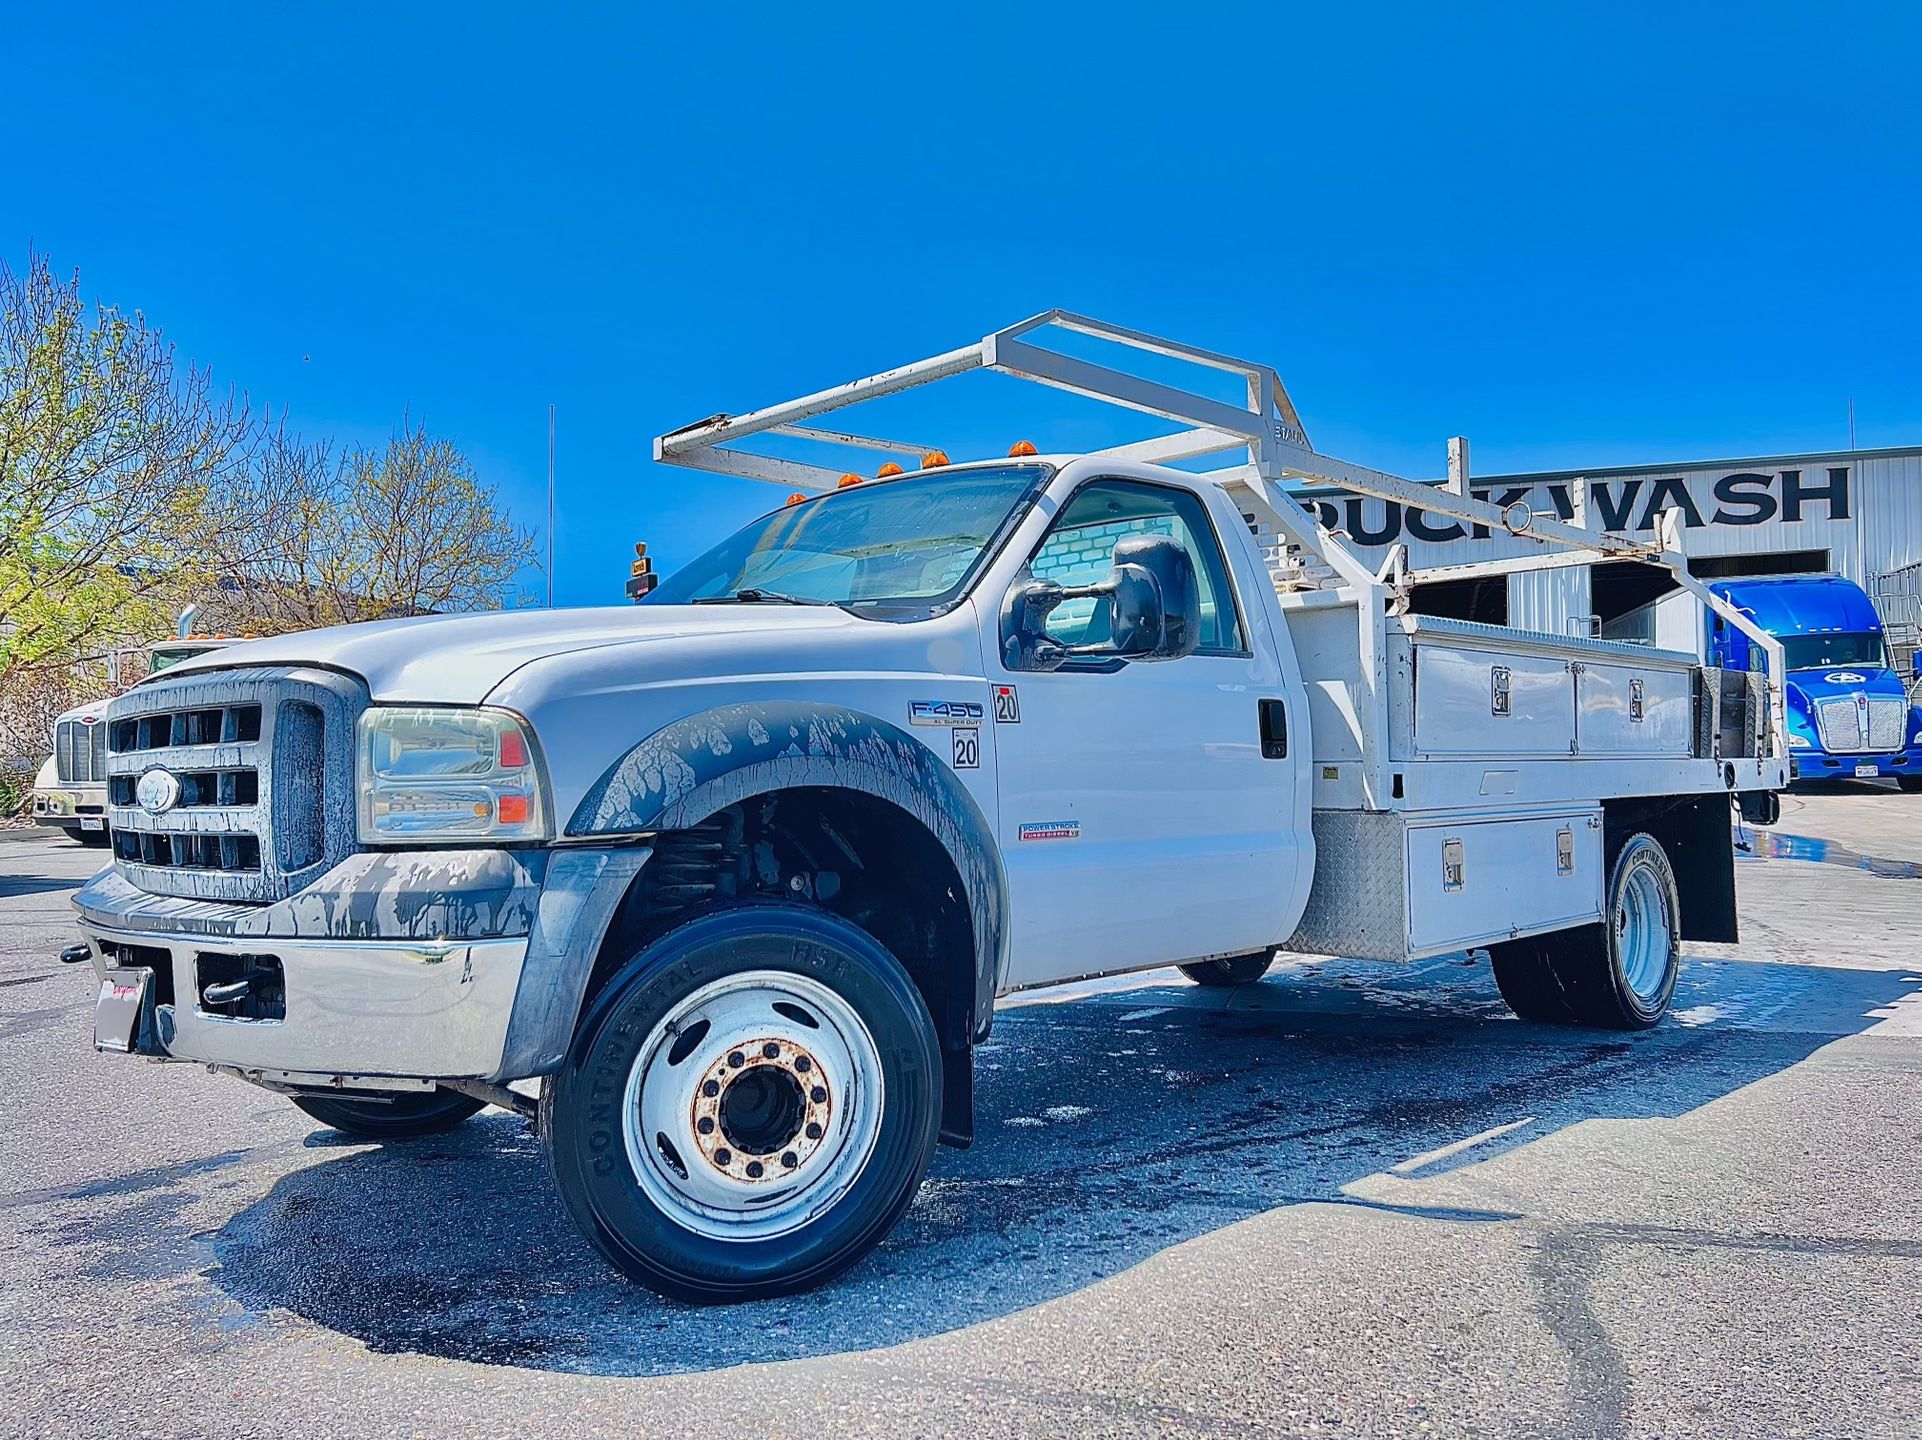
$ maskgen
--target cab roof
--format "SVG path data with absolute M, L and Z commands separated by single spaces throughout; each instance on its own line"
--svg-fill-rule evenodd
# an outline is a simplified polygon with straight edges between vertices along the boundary
M 1758 623 L 1773 635 L 1787 635 L 1848 632 L 1879 632 L 1883 626 L 1869 598 L 1857 584 L 1838 575 L 1805 575 L 1760 577 L 1712 581 L 1708 588 L 1751 614 Z

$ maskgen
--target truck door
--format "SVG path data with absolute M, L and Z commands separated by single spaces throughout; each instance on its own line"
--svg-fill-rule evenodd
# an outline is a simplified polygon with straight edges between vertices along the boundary
M 1282 939 L 1302 846 L 1295 801 L 1299 747 L 1286 745 L 1279 666 L 1265 630 L 1253 636 L 1207 504 L 1189 489 L 1128 479 L 1092 479 L 1075 490 L 1013 584 L 1045 579 L 1067 586 L 1093 583 L 1108 574 L 1116 541 L 1144 533 L 1168 534 L 1186 546 L 1195 564 L 1204 619 L 1197 653 L 1167 661 L 1072 661 L 1053 672 L 1009 671 L 996 631 L 987 642 L 998 774 L 1000 839 L 1010 887 L 1011 983 L 1015 987 L 1268 947 Z M 1107 608 L 1093 600 L 1071 600 L 1053 612 L 1048 633 L 1069 645 L 1106 640 Z M 998 626 L 1001 595 L 981 607 L 985 626 Z

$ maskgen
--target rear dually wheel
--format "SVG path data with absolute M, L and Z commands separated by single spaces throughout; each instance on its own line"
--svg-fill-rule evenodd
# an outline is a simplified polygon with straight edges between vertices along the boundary
M 1647 834 L 1635 834 L 1622 843 L 1611 868 L 1602 923 L 1505 942 L 1489 947 L 1495 978 L 1505 1000 L 1520 1017 L 1532 1021 L 1630 1030 L 1651 1028 L 1669 1008 L 1679 970 L 1681 925 L 1679 896 L 1671 863 L 1659 842 Z
M 1261 979 L 1273 964 L 1274 951 L 1262 951 L 1239 956 L 1182 964 L 1177 967 L 1190 981 L 1205 987 L 1231 987 L 1255 982 Z

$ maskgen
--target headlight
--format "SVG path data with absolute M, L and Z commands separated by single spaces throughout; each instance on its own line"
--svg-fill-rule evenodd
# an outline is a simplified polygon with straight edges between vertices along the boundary
M 1813 742 L 1811 738 L 1791 730 L 1787 734 L 1787 743 L 1790 748 L 1812 748 Z
M 358 742 L 359 839 L 364 844 L 427 843 L 462 839 L 498 842 L 546 839 L 547 824 L 538 764 L 531 735 L 519 718 L 502 711 L 481 709 L 374 707 L 361 714 Z

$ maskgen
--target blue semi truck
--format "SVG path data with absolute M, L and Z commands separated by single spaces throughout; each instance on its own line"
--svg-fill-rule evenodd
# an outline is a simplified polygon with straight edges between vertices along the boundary
M 1894 670 L 1880 618 L 1865 591 L 1844 577 L 1828 574 L 1734 579 L 1711 582 L 1710 588 L 1750 616 L 1783 644 L 1787 669 L 1786 702 L 1791 777 L 1804 780 L 1894 778 L 1903 791 L 1922 791 L 1922 706 L 1912 705 L 1914 677 Z M 1752 669 L 1749 639 L 1718 618 L 1712 618 L 1708 643 L 1709 663 L 1740 670 Z

